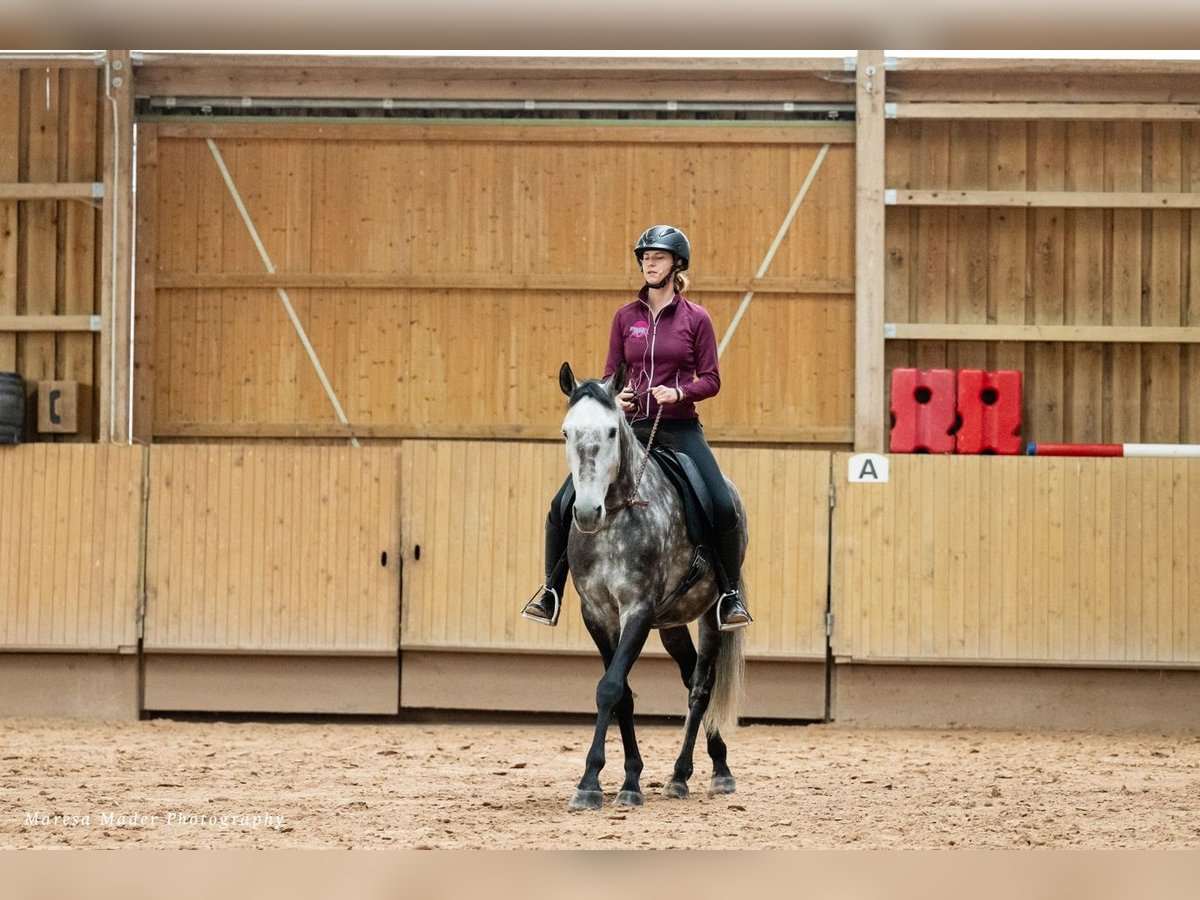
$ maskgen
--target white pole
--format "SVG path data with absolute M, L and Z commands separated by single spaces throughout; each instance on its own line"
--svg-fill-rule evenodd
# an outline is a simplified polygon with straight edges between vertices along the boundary
M 826 155 L 830 145 L 825 143 L 821 148 L 797 194 L 754 278 L 755 283 L 763 277 L 788 230 Z M 753 286 L 744 296 L 718 348 L 718 359 L 722 356 L 739 324 L 754 294 Z
M 1123 447 L 1124 456 L 1129 457 L 1200 457 L 1200 445 L 1192 444 L 1141 444 L 1125 443 Z
M 286 312 L 319 378 L 340 422 L 350 430 L 350 425 L 341 404 L 297 315 L 286 290 L 282 287 L 277 287 L 277 291 Z M 258 251 L 268 273 L 275 274 L 275 268 L 265 248 L 216 145 L 212 138 L 206 140 L 227 187 Z M 351 429 L 350 440 L 352 446 L 358 447 L 359 443 Z

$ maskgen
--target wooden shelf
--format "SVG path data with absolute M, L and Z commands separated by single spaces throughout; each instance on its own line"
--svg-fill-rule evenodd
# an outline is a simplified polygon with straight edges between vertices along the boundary
M 1090 208 L 1200 209 L 1200 193 L 1164 192 L 1034 191 L 937 190 L 886 189 L 884 193 L 885 205 L 904 206 Z
M 39 183 L 12 182 L 8 183 L 0 183 L 0 200 L 90 200 L 99 199 L 104 196 L 103 184 L 99 182 L 83 182 Z
M 100 316 L 79 315 L 0 315 L 0 333 L 13 332 L 100 332 L 102 327 L 102 320 Z
M 1061 325 L 1013 324 L 887 323 L 884 327 L 885 340 L 1002 341 L 1023 342 L 1076 342 L 1144 344 L 1148 343 L 1193 344 L 1200 343 L 1200 326 L 1185 327 L 1119 325 Z
M 962 102 L 898 101 L 886 104 L 885 115 L 890 119 L 962 120 L 966 119 L 1027 120 L 1046 119 L 1099 121 L 1104 120 L 1193 120 L 1200 121 L 1200 104 L 1191 103 L 1063 102 Z

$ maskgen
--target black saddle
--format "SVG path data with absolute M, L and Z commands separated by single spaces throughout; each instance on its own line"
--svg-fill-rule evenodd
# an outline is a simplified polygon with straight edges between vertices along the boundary
M 679 493 L 684 509 L 689 536 L 694 544 L 710 546 L 713 526 L 713 507 L 710 493 L 694 462 L 683 452 L 659 445 L 652 448 L 651 457 Z

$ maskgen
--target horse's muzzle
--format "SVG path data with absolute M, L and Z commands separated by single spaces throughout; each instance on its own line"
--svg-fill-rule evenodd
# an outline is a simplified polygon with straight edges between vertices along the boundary
M 574 508 L 574 522 L 581 532 L 588 534 L 594 534 L 600 529 L 604 522 L 605 512 L 603 505 L 597 505 L 588 509 L 582 509 L 577 502 Z

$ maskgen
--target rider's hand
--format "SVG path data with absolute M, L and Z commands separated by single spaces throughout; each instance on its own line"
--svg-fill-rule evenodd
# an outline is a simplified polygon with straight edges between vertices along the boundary
M 634 405 L 635 393 L 632 384 L 627 384 L 620 392 L 617 396 L 617 400 L 621 408 L 626 411 L 633 409 Z
M 657 403 L 661 406 L 669 405 L 679 402 L 681 398 L 681 392 L 677 389 L 673 387 L 663 385 L 654 388 L 651 393 Z

